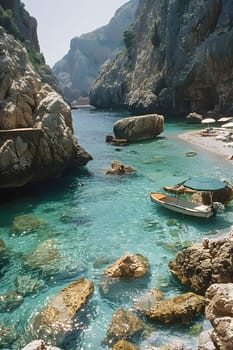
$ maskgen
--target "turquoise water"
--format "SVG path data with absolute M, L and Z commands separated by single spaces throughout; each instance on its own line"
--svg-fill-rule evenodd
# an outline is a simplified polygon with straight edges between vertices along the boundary
M 103 342 L 114 311 L 121 308 L 133 311 L 133 303 L 136 298 L 152 288 L 157 287 L 163 291 L 166 299 L 179 294 L 184 291 L 178 282 L 173 279 L 167 266 L 168 262 L 173 259 L 176 253 L 192 241 L 200 241 L 204 236 L 215 237 L 229 231 L 233 217 L 233 211 L 230 205 L 223 214 L 208 220 L 188 218 L 158 207 L 149 200 L 149 191 L 162 190 L 162 186 L 175 184 L 192 175 L 211 176 L 233 180 L 231 162 L 223 161 L 215 153 L 207 152 L 176 138 L 178 133 L 188 131 L 193 128 L 181 122 L 166 121 L 165 130 L 158 139 L 119 148 L 105 143 L 105 135 L 112 135 L 114 122 L 128 113 L 101 112 L 87 109 L 81 109 L 73 112 L 73 125 L 80 144 L 95 158 L 82 170 L 45 184 L 37 184 L 18 199 L 12 199 L 1 204 L 0 236 L 7 246 L 7 257 L 1 270 L 0 295 L 16 289 L 16 277 L 23 276 L 37 281 L 37 286 L 32 293 L 28 293 L 21 302 L 14 307 L 0 309 L 0 323 L 7 327 L 12 327 L 16 333 L 17 341 L 2 348 L 7 349 L 16 349 L 32 340 L 31 324 L 35 316 L 47 303 L 48 299 L 70 283 L 82 277 L 94 280 L 95 292 L 89 303 L 88 315 L 80 330 L 64 340 L 62 344 L 58 344 L 62 349 L 77 350 L 95 350 L 107 348 Z M 120 289 L 105 296 L 99 288 L 101 278 L 104 268 L 126 252 L 143 254 L 150 261 L 150 271 L 149 278 L 140 281 L 132 287 L 127 283 Z M 171 337 L 182 337 L 193 349 L 197 348 L 198 337 L 192 334 L 192 327 L 168 327 L 152 324 L 152 333 L 134 340 L 142 350 L 149 344 L 154 346 L 168 342 Z M 56 252 L 56 265 L 47 264 L 41 269 L 33 269 L 24 263 L 37 246 L 48 240 L 52 243 Z M 15 218 L 21 215 L 32 215 L 43 220 L 43 226 L 31 232 L 12 235 L 12 224 Z M 115 177 L 104 174 L 110 166 L 113 159 L 136 168 L 136 174 L 125 177 Z M 208 323 L 200 319 L 196 321 L 204 328 L 208 327 Z M 193 157 L 185 156 L 188 151 L 196 151 L 197 155 Z

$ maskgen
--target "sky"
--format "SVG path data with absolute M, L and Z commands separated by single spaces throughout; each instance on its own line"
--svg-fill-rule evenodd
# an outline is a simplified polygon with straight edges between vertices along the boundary
M 82 34 L 90 32 L 108 23 L 115 13 L 117 9 L 127 2 L 127 0 L 38 0 L 21 0 L 25 4 L 25 8 L 31 15 L 37 19 L 38 27 L 37 29 L 41 52 L 44 54 L 47 64 L 52 66 L 68 52 L 71 39 Z

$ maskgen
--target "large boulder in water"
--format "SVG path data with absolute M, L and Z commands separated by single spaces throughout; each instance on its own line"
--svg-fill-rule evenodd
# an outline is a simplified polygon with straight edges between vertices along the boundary
M 139 278 L 144 277 L 147 272 L 149 267 L 149 263 L 147 259 L 143 255 L 139 254 L 126 254 L 117 260 L 104 271 L 104 274 L 112 278 Z
M 75 322 L 75 317 L 82 307 L 86 305 L 90 296 L 94 293 L 94 284 L 91 280 L 81 279 L 74 282 L 62 290 L 56 295 L 52 298 L 48 306 L 40 313 L 36 317 L 33 324 L 33 330 L 35 331 L 35 335 L 45 339 L 48 334 L 55 340 L 60 339 L 68 332 L 73 330 L 78 325 Z
M 166 324 L 177 323 L 181 323 L 185 324 L 190 322 L 194 318 L 200 316 L 205 306 L 205 298 L 201 296 L 191 292 L 169 299 L 160 301 L 150 309 L 145 312 L 145 315 L 152 320 L 155 320 Z
M 130 142 L 134 142 L 146 140 L 155 138 L 158 135 L 164 130 L 164 118 L 162 115 L 152 114 L 137 116 L 125 118 L 117 121 L 114 125 L 114 133 L 117 138 L 126 139 Z
M 233 245 L 233 231 L 230 235 L 211 240 L 205 239 L 200 243 L 194 243 L 189 247 L 176 255 L 176 257 L 174 261 L 169 262 L 169 267 L 171 271 L 180 281 L 183 284 L 200 294 L 204 294 L 210 285 L 216 283 L 233 283 L 232 249 Z

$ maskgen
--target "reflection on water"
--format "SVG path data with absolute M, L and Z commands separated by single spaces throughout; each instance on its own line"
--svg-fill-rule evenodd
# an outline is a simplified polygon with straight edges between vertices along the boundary
M 136 143 L 122 148 L 111 146 L 105 142 L 106 135 L 112 135 L 114 121 L 128 114 L 81 109 L 73 112 L 74 128 L 80 143 L 94 158 L 87 167 L 50 182 L 38 184 L 6 194 L 1 198 L 0 243 L 0 294 L 4 296 L 5 306 L 0 308 L 0 322 L 5 328 L 5 348 L 19 349 L 32 339 L 31 326 L 36 313 L 43 309 L 50 298 L 76 279 L 83 277 L 93 280 L 95 285 L 95 292 L 88 305 L 81 329 L 73 331 L 58 344 L 64 349 L 90 349 L 95 350 L 105 348 L 104 339 L 114 311 L 120 308 L 132 310 L 134 301 L 152 288 L 159 288 L 167 299 L 184 292 L 184 288 L 173 278 L 168 269 L 167 263 L 173 259 L 176 253 L 186 247 L 193 241 L 199 241 L 206 235 L 210 237 L 222 234 L 228 230 L 232 223 L 232 207 L 228 208 L 224 214 L 207 220 L 186 217 L 163 209 L 150 202 L 149 192 L 155 190 L 161 191 L 164 185 L 172 185 L 178 183 L 191 175 L 214 176 L 221 178 L 229 178 L 231 173 L 231 165 L 223 161 L 215 154 L 207 153 L 176 138 L 176 134 L 191 128 L 182 123 L 166 122 L 164 134 L 156 140 Z M 147 257 L 150 263 L 150 270 L 147 278 L 131 283 L 124 281 L 115 285 L 104 285 L 103 270 L 115 260 L 127 252 L 139 253 Z M 209 327 L 208 323 L 201 318 L 187 327 L 166 327 L 158 324 L 145 338 L 140 337 L 136 340 L 142 349 L 149 344 L 155 346 L 168 342 L 168 338 L 182 338 L 195 349 L 200 329 Z M 113 159 L 136 168 L 136 175 L 127 177 L 117 177 L 104 174 L 110 166 Z M 197 152 L 196 157 L 187 157 L 187 152 Z

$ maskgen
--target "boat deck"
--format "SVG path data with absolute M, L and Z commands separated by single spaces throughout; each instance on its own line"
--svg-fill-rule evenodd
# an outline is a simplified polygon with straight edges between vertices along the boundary
M 162 202 L 165 203 L 173 205 L 192 210 L 201 210 L 203 211 L 208 210 L 209 206 L 202 204 L 193 203 L 182 198 L 174 196 L 170 196 L 165 194 L 155 193 L 152 192 L 151 195 L 152 199 L 154 196 L 154 199 Z

